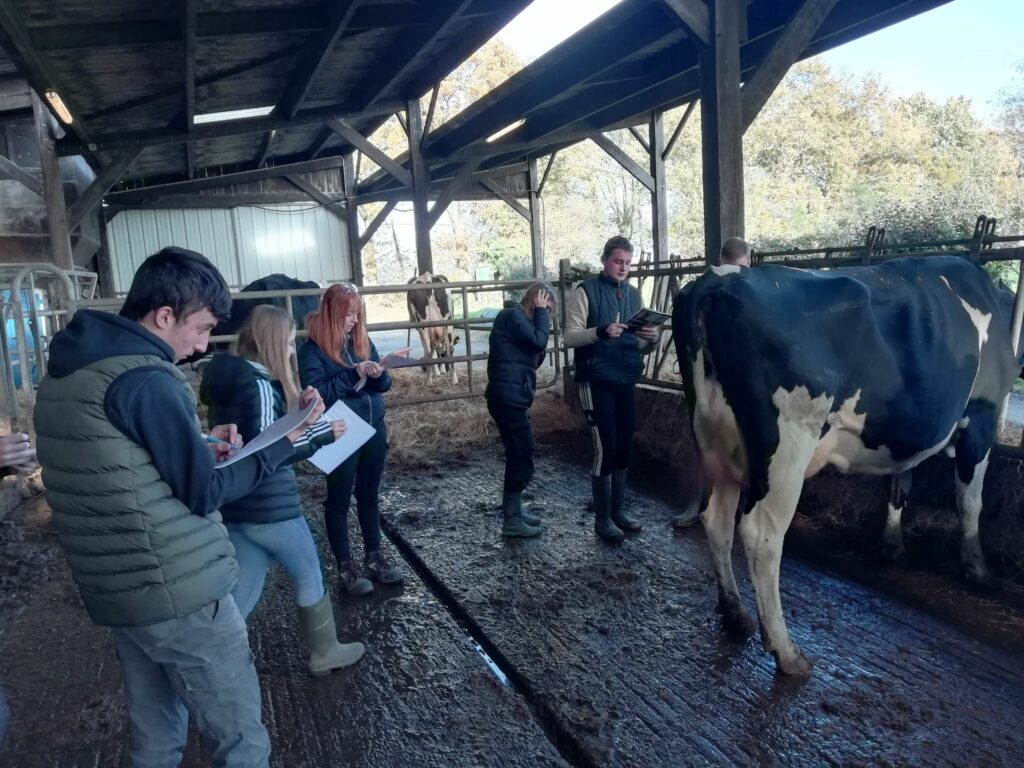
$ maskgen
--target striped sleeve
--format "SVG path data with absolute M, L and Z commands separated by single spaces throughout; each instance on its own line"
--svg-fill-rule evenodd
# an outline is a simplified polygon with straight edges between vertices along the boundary
M 276 420 L 274 406 L 275 394 L 271 382 L 267 379 L 261 378 L 257 380 L 257 384 L 259 399 L 259 423 L 258 430 L 260 434 Z
M 329 436 L 331 433 L 331 422 L 322 416 L 318 420 L 308 427 L 294 444 L 296 449 L 315 441 L 319 437 Z

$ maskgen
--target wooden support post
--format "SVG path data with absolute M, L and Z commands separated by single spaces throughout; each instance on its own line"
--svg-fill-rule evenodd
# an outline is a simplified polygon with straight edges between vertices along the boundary
M 653 111 L 649 121 L 649 138 L 650 172 L 654 182 L 654 188 L 651 192 L 652 210 L 652 231 L 653 257 L 655 262 L 666 262 L 669 256 L 668 241 L 667 186 L 665 167 L 665 146 L 664 113 L 660 111 Z
M 103 198 L 121 179 L 131 165 L 142 152 L 138 149 L 130 149 L 117 156 L 81 194 L 67 212 L 68 230 L 75 230 L 82 222 L 101 202 Z
M 96 255 L 96 261 L 98 281 L 98 296 L 104 298 L 113 298 L 115 294 L 114 274 L 109 242 L 108 223 L 105 216 L 101 210 L 98 220 L 100 239 L 100 248 Z
M 536 157 L 531 157 L 528 162 L 528 172 L 529 208 L 531 216 L 530 223 L 530 235 L 533 275 L 538 278 L 543 278 L 545 273 L 544 264 L 543 244 L 541 228 L 540 195 L 540 185 L 538 169 L 538 162 Z
M 721 245 L 728 237 L 744 237 L 744 203 L 742 137 L 743 129 L 740 90 L 740 15 L 746 11 L 746 0 L 712 0 L 709 4 L 709 21 L 711 29 L 708 45 L 700 50 L 701 113 L 705 235 L 705 258 L 708 264 L 718 264 Z
M 430 234 L 429 197 L 430 176 L 428 167 L 422 153 L 423 125 L 420 103 L 418 99 L 410 99 L 407 104 L 408 142 L 412 173 L 413 205 L 418 275 L 433 271 L 433 265 Z
M 33 91 L 32 102 L 36 132 L 40 150 L 40 164 L 42 172 L 44 196 L 46 202 L 47 218 L 50 241 L 50 254 L 52 262 L 61 269 L 69 270 L 73 268 L 73 260 L 68 228 L 66 207 L 59 161 L 55 147 L 55 140 L 49 124 L 50 115 L 48 110 Z
M 362 266 L 362 243 L 359 233 L 359 227 L 358 204 L 356 200 L 358 181 L 356 177 L 354 153 L 350 153 L 344 157 L 343 173 L 346 201 L 346 219 L 347 239 L 350 263 L 350 273 L 354 284 L 362 286 L 364 282 L 364 276 Z

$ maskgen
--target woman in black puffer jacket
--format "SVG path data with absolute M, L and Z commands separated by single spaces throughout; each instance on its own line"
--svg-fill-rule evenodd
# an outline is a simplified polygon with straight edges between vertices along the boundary
M 335 284 L 326 291 L 319 309 L 307 319 L 308 340 L 298 352 L 301 385 L 316 387 L 328 409 L 340 400 L 376 430 L 374 436 L 328 476 L 324 512 L 329 544 L 338 563 L 341 586 L 349 595 L 365 595 L 373 591 L 372 580 L 384 584 L 399 584 L 404 578 L 402 571 L 387 561 L 382 554 L 378 495 L 387 453 L 387 430 L 384 420 L 384 401 L 382 396 L 391 386 L 390 375 L 379 364 L 380 358 L 366 331 L 364 308 L 355 285 Z M 348 513 L 354 488 L 358 518 L 363 538 L 365 559 L 361 569 L 352 562 L 348 532 Z
M 533 538 L 542 532 L 539 519 L 522 511 L 522 493 L 532 478 L 534 445 L 528 409 L 532 405 L 536 388 L 536 369 L 542 364 L 551 326 L 551 313 L 555 304 L 551 287 L 537 282 L 527 290 L 519 304 L 502 310 L 495 319 L 489 338 L 488 383 L 485 393 L 489 412 L 497 425 L 506 453 L 502 502 L 503 516 L 502 536 Z

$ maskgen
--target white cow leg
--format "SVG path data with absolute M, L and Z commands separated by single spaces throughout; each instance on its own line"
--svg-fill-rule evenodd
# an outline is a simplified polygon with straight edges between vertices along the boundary
M 708 540 L 718 581 L 718 611 L 722 616 L 723 628 L 732 635 L 745 638 L 753 634 L 755 627 L 753 620 L 743 608 L 734 575 L 732 564 L 732 547 L 734 536 L 739 489 L 735 484 L 716 483 L 713 488 L 707 507 L 700 515 Z
M 961 516 L 962 530 L 961 559 L 965 577 L 969 582 L 980 584 L 989 584 L 992 578 L 986 562 L 979 538 L 979 519 L 982 507 L 982 491 L 989 458 L 987 452 L 982 460 L 976 465 L 970 482 L 964 484 L 958 473 L 956 479 L 956 494 L 958 510 Z
M 906 552 L 902 532 L 902 515 L 906 507 L 907 497 L 910 491 L 912 474 L 909 470 L 892 477 L 890 483 L 888 508 L 886 522 L 882 537 L 882 556 L 891 562 L 898 562 L 904 559 Z
M 882 551 L 883 557 L 891 562 L 897 562 L 903 559 L 906 553 L 903 540 L 901 522 L 902 514 L 905 508 L 905 504 L 896 507 L 891 498 L 888 507 L 886 521 L 882 536 Z
M 417 330 L 421 341 L 423 352 L 423 357 L 424 361 L 429 361 L 425 368 L 427 374 L 428 384 L 432 384 L 434 375 L 434 366 L 429 363 L 433 357 L 431 344 L 429 334 L 427 328 L 418 328 Z
M 817 437 L 800 425 L 787 422 L 779 418 L 780 443 L 769 464 L 768 493 L 740 521 L 740 532 L 746 553 L 756 598 L 762 638 L 766 649 L 774 655 L 778 671 L 788 675 L 805 676 L 811 674 L 811 665 L 797 646 L 790 639 L 781 604 L 779 580 L 783 540 L 794 514 L 802 489 L 805 471 L 814 452 Z

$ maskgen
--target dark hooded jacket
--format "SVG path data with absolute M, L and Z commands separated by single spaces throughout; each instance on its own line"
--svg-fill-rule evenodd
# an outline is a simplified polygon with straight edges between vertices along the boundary
M 362 389 L 356 390 L 361 378 L 354 367 L 364 360 L 355 352 L 351 338 L 342 351 L 343 365 L 336 363 L 312 340 L 307 340 L 298 351 L 298 365 L 302 387 L 313 386 L 319 391 L 327 408 L 340 400 L 370 425 L 377 427 L 384 417 L 385 408 L 382 394 L 390 389 L 392 383 L 390 375 L 386 370 L 376 379 L 368 377 Z M 371 340 L 368 359 L 378 363 L 381 359 Z
M 287 410 L 282 384 L 271 379 L 266 367 L 228 353 L 213 356 L 205 369 L 200 389 L 200 400 L 208 407 L 207 420 L 210 425 L 235 423 L 244 442 L 248 443 L 272 423 L 286 414 Z M 294 454 L 249 493 L 240 499 L 224 503 L 220 509 L 226 523 L 275 523 L 301 516 L 303 510 L 292 464 L 308 457 L 333 440 L 329 421 L 322 420 L 310 427 L 294 445 Z
M 489 338 L 489 352 L 487 364 L 488 381 L 485 396 L 488 401 L 521 408 L 529 408 L 533 401 L 536 387 L 536 369 L 543 360 L 543 353 L 547 345 L 551 324 L 550 312 L 544 308 L 536 308 L 532 321 L 527 315 L 525 310 L 518 304 L 510 308 L 503 309 L 495 318 Z
M 213 456 L 200 432 L 192 390 L 174 363 L 174 350 L 135 321 L 107 313 L 81 309 L 50 344 L 48 374 L 40 384 L 34 416 L 38 453 L 60 541 L 90 617 L 98 624 L 110 626 L 140 626 L 187 615 L 228 594 L 238 577 L 234 552 L 216 510 L 222 503 L 245 495 L 294 453 L 290 442 L 281 439 L 263 451 L 223 469 L 215 470 Z

